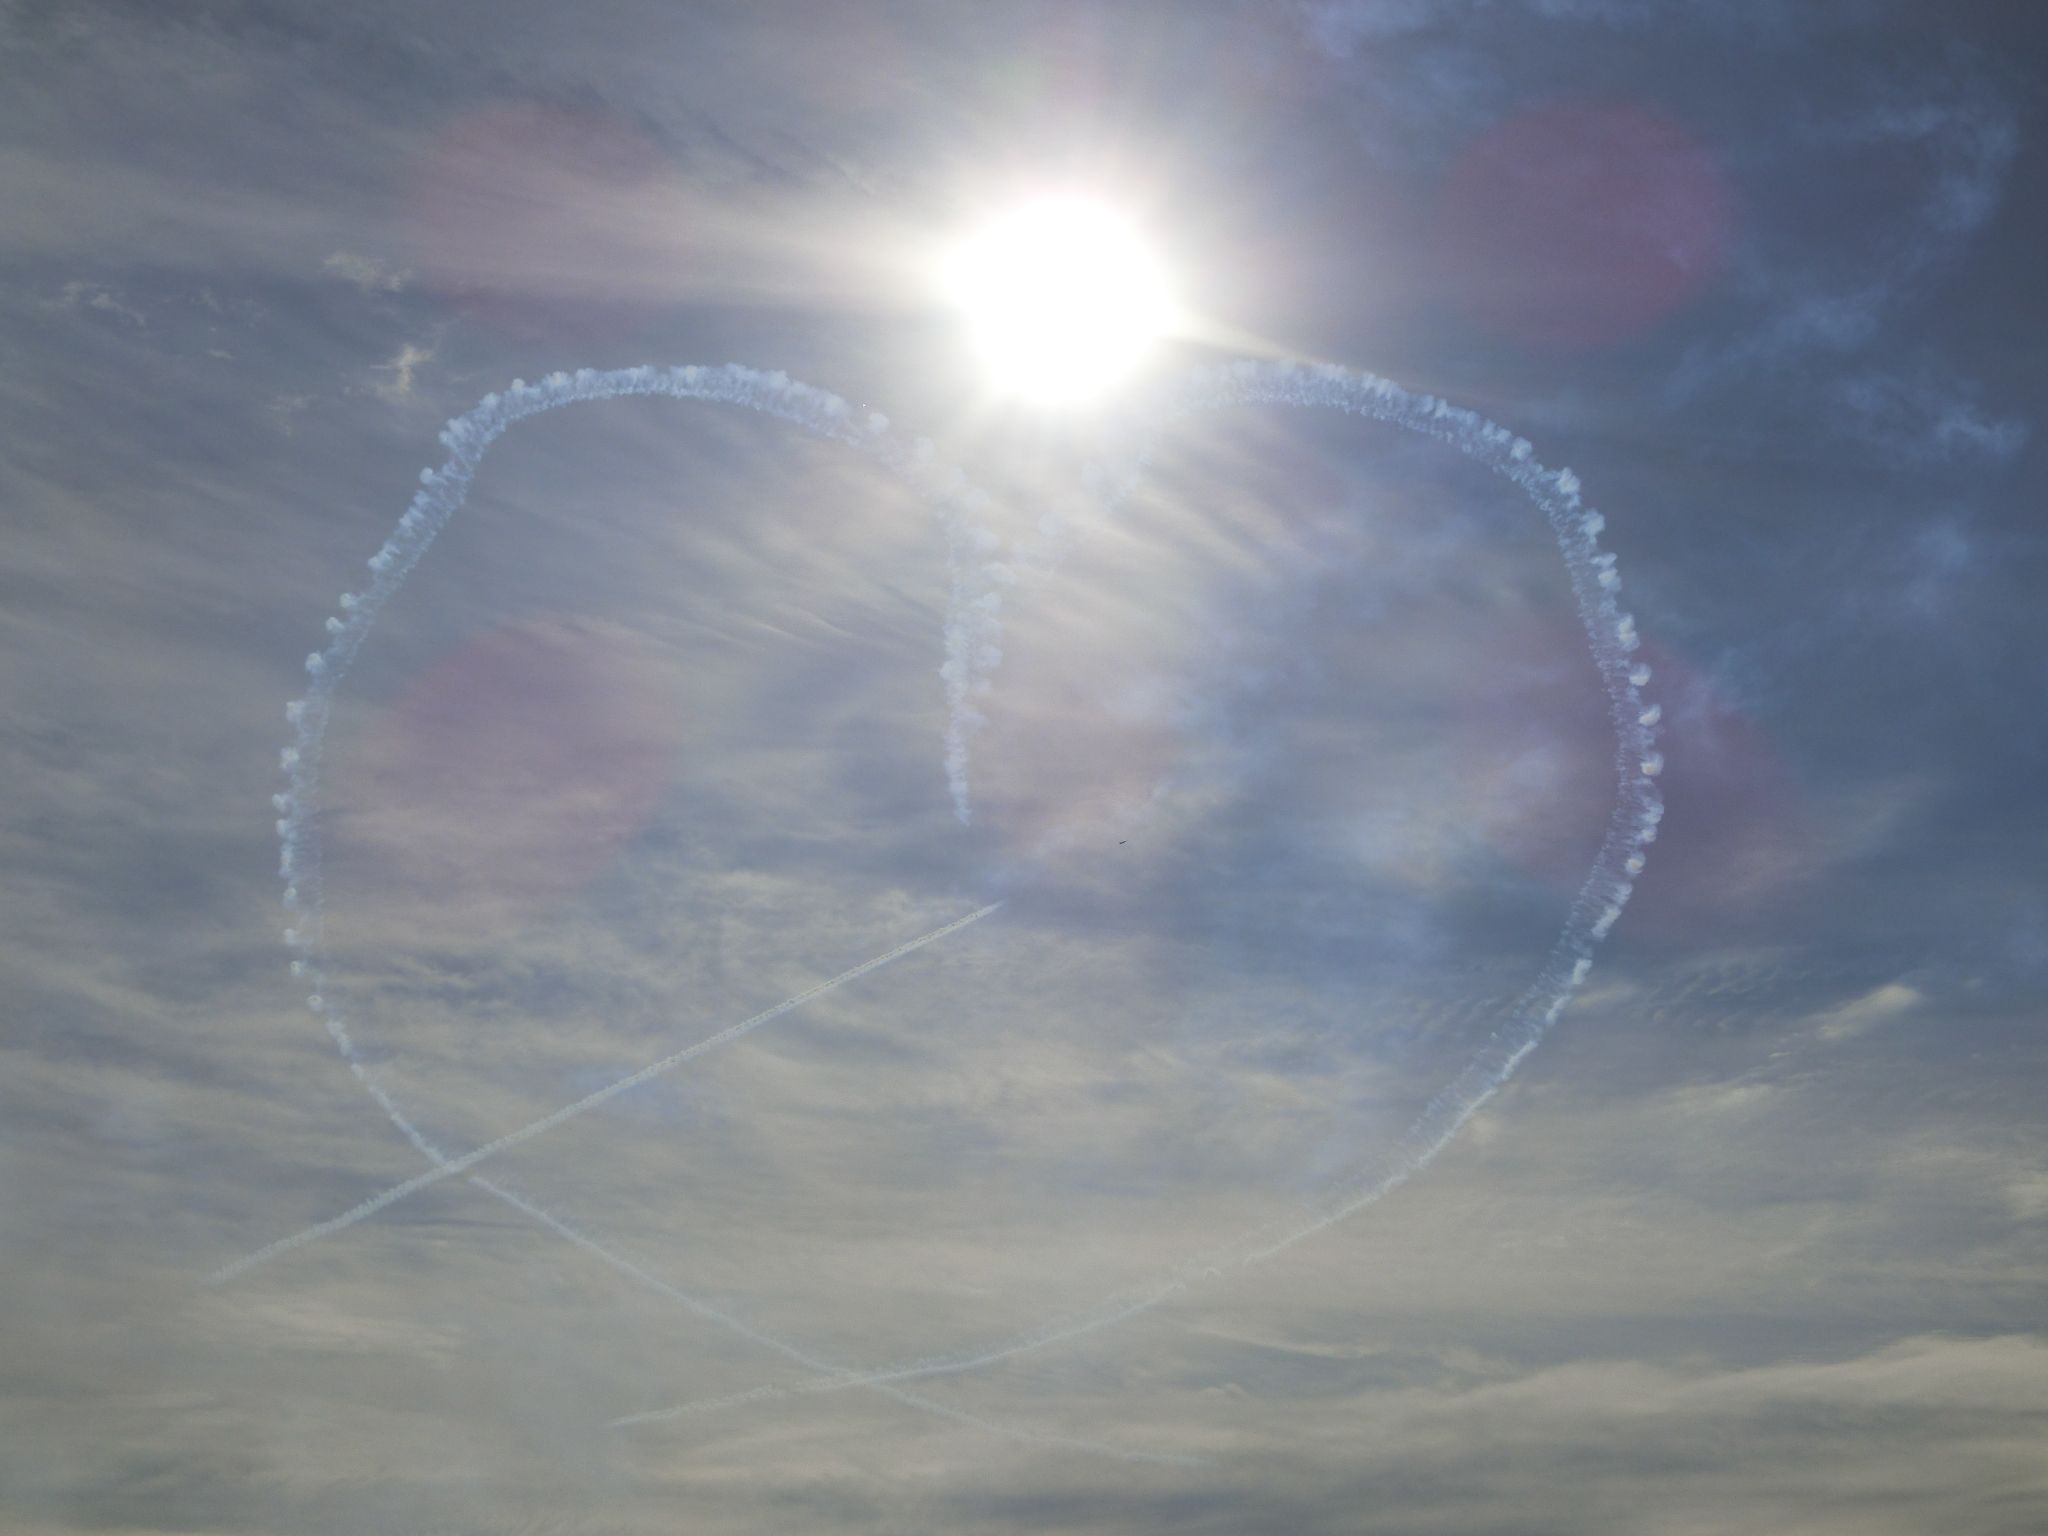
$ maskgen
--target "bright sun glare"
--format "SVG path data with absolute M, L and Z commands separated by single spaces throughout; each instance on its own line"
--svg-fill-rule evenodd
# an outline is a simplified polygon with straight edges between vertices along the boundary
M 963 311 L 980 354 L 999 388 L 1045 405 L 1073 405 L 1095 398 L 1128 376 L 1173 322 L 1173 306 L 1163 272 L 1129 220 L 1083 196 L 1045 197 L 1001 215 L 947 253 L 941 274 L 950 298 Z

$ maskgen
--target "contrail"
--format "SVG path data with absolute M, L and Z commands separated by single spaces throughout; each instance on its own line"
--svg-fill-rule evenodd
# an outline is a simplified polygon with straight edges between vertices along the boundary
M 1617 796 L 1602 845 L 1545 963 L 1504 1020 L 1456 1077 L 1423 1109 L 1390 1158 L 1341 1182 L 1342 1192 L 1309 1220 L 1292 1219 L 1250 1236 L 1233 1259 L 1197 1258 L 1149 1288 L 1104 1301 L 1079 1316 L 1044 1325 L 1006 1343 L 807 1382 L 794 1390 L 815 1393 L 973 1371 L 1048 1347 L 1084 1338 L 1152 1310 L 1226 1268 L 1263 1262 L 1385 1197 L 1428 1166 L 1538 1045 L 1591 970 L 1593 952 L 1622 914 L 1665 812 L 1656 781 L 1665 766 L 1654 740 L 1662 709 L 1642 696 L 1652 672 L 1633 655 L 1641 645 L 1634 617 L 1619 607 L 1620 580 L 1614 556 L 1597 545 L 1606 520 L 1582 503 L 1578 476 L 1540 465 L 1529 442 L 1477 414 L 1370 374 L 1329 365 L 1240 361 L 1188 375 L 1167 401 L 1164 420 L 1239 404 L 1330 408 L 1384 422 L 1441 441 L 1518 486 L 1545 516 L 1560 549 L 1592 656 L 1608 696 L 1616 743 Z M 635 1416 L 640 1420 L 672 1418 L 734 1405 L 749 1398 L 743 1394 Z M 1133 475 L 1110 480 L 1112 506 L 1129 492 Z
M 337 1216 L 280 1239 L 213 1272 L 205 1281 L 209 1286 L 223 1284 L 293 1250 L 347 1228 L 417 1192 L 465 1172 L 493 1156 L 545 1134 L 584 1113 L 703 1054 L 730 1043 L 821 996 L 985 918 L 1004 905 L 997 901 L 889 950 L 700 1041 L 676 1051 L 561 1108 L 456 1158 L 437 1158 L 434 1168 L 394 1185 Z

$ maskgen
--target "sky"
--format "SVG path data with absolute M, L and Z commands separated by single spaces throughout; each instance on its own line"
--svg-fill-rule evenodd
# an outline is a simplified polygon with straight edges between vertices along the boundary
M 1391 0 L 1160 4 L 0 3 L 0 1529 L 14 1533 L 1242 1533 L 2028 1536 L 2048 1527 L 2048 814 L 2042 467 L 2045 20 L 2014 4 Z M 1087 196 L 1144 233 L 1179 319 L 1126 378 L 1058 407 L 1007 392 L 937 274 L 962 232 L 1046 192 Z

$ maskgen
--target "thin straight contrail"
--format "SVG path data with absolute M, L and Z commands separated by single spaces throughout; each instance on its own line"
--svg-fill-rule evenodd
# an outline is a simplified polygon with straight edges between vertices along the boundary
M 1230 1257 L 1208 1256 L 1189 1261 L 1151 1287 L 1100 1302 L 1080 1316 L 1042 1326 L 1002 1344 L 809 1381 L 792 1390 L 815 1393 L 972 1371 L 1095 1333 L 1147 1312 L 1222 1270 L 1263 1262 L 1383 1198 L 1429 1165 L 1539 1044 L 1591 970 L 1593 953 L 1618 920 L 1643 869 L 1665 811 L 1657 783 L 1665 762 L 1655 743 L 1662 710 L 1643 696 L 1652 671 L 1635 656 L 1641 644 L 1634 617 L 1618 605 L 1621 583 L 1614 556 L 1598 547 L 1606 519 L 1583 503 L 1577 475 L 1541 465 L 1528 441 L 1475 413 L 1372 375 L 1329 365 L 1241 361 L 1187 375 L 1167 402 L 1169 418 L 1240 404 L 1332 409 L 1382 422 L 1440 441 L 1517 486 L 1546 518 L 1563 558 L 1579 616 L 1606 693 L 1616 741 L 1616 799 L 1600 849 L 1546 960 L 1526 990 L 1460 1073 L 1423 1108 L 1390 1158 L 1343 1180 L 1341 1192 L 1316 1215 L 1274 1223 Z M 639 1421 L 680 1417 L 750 1400 L 745 1393 L 636 1416 Z M 1130 492 L 1135 473 L 1111 486 L 1112 504 Z
M 692 1059 L 731 1042 L 825 994 L 989 916 L 1004 904 L 999 900 L 870 959 L 696 1043 L 676 1051 L 561 1108 L 458 1157 L 437 1160 L 435 1167 L 390 1187 L 337 1216 L 280 1239 L 211 1273 L 205 1283 L 216 1286 L 234 1279 L 282 1255 L 351 1226 L 417 1192 L 465 1172 L 493 1156 L 547 1133 L 581 1114 Z

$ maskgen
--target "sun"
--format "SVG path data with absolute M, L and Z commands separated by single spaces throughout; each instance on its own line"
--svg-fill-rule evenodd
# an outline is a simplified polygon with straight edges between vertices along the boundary
M 1070 406 L 1094 400 L 1130 376 L 1151 348 L 1175 323 L 1175 308 L 1164 272 L 1132 222 L 1102 202 L 1078 194 L 1041 197 L 1005 212 L 945 252 L 939 275 L 949 299 L 961 310 L 992 381 L 999 390 L 1044 406 Z

